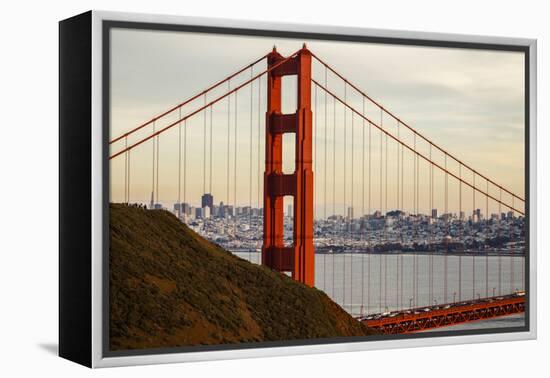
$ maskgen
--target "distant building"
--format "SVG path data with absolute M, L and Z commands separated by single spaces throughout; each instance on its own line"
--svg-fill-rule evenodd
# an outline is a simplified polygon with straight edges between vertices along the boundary
M 213 217 L 219 217 L 220 215 L 220 207 L 215 205 L 214 204 L 211 215 Z
M 211 213 L 213 210 L 213 206 L 214 200 L 212 194 L 208 193 L 206 193 L 202 195 L 201 200 L 201 206 L 202 208 L 207 207 L 209 207 Z
M 205 205 L 202 209 L 202 217 L 203 219 L 207 219 L 210 218 L 211 213 L 210 211 L 210 207 L 206 206 Z
M 293 207 L 292 205 L 288 205 L 287 208 L 287 216 L 289 217 L 293 217 Z
M 464 211 L 460 211 L 459 215 L 459 219 L 462 221 L 466 220 L 465 219 L 465 213 Z
M 479 208 L 475 210 L 474 217 L 474 221 L 478 221 L 477 222 L 481 221 L 482 218 L 481 211 Z
M 438 213 L 437 209 L 432 209 L 431 212 L 431 216 L 433 219 L 437 219 L 438 217 Z
M 183 203 L 181 204 L 182 208 L 182 213 L 186 214 L 187 215 L 191 215 L 191 206 L 187 203 Z
M 348 207 L 347 212 L 347 218 L 350 220 L 354 219 L 354 211 L 353 207 L 349 206 L 351 207 Z
M 225 206 L 225 217 L 231 217 L 235 215 L 234 212 L 234 207 L 230 205 L 226 205 L 228 206 Z
M 195 218 L 203 218 L 203 208 L 196 208 L 195 211 Z

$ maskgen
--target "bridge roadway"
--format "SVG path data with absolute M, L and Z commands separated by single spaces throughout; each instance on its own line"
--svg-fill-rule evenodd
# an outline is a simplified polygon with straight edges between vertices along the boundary
M 378 330 L 385 334 L 397 334 L 418 332 L 430 329 L 449 326 L 463 323 L 476 321 L 524 312 L 525 310 L 525 299 L 524 292 L 516 292 L 514 294 L 468 301 L 417 308 L 401 311 L 391 312 L 360 317 L 358 319 L 370 327 Z

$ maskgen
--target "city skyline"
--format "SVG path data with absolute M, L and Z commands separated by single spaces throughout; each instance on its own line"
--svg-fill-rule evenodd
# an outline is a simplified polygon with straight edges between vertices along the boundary
M 379 217 L 395 216 L 395 212 L 407 216 L 417 216 L 435 219 L 452 218 L 465 221 L 474 220 L 496 219 L 523 218 L 512 211 L 484 213 L 481 208 L 476 208 L 469 211 L 453 212 L 439 212 L 440 209 L 434 208 L 425 213 L 420 211 L 415 213 L 408 212 L 397 208 L 388 210 L 383 212 L 375 209 L 371 213 L 363 214 L 359 216 L 354 215 L 355 209 L 348 206 L 347 211 L 345 216 L 337 213 L 327 215 L 325 219 L 318 214 L 314 216 L 315 220 L 325 220 L 331 218 L 338 217 L 350 220 L 360 219 L 366 216 Z M 146 206 L 150 209 L 163 209 L 178 214 L 180 206 L 189 208 L 191 211 L 204 209 L 206 207 L 210 208 L 207 218 L 214 216 L 214 208 L 220 209 L 222 206 L 228 208 L 233 212 L 235 208 L 233 204 L 228 204 L 223 201 L 216 202 L 210 193 L 206 193 L 201 196 L 200 201 L 190 202 L 176 202 L 171 204 L 155 203 L 152 198 L 149 203 L 139 203 Z M 245 210 L 249 209 L 263 211 L 263 206 L 257 207 L 247 205 L 237 206 L 236 209 Z M 285 217 L 293 217 L 293 205 L 287 205 L 284 213 Z M 206 195 L 210 204 L 205 205 L 203 200 Z M 201 206 L 195 205 L 201 202 Z

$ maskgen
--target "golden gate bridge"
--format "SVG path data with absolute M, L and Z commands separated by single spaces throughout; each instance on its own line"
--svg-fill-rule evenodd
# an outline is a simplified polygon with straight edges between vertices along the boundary
M 205 222 L 202 230 L 205 235 L 222 232 L 228 242 L 241 240 L 249 230 L 239 230 L 238 204 L 247 209 L 240 217 L 249 219 L 247 226 L 252 229 L 254 216 L 261 235 L 261 264 L 289 275 L 308 286 L 317 286 L 359 319 L 385 333 L 406 333 L 523 312 L 525 307 L 524 278 L 525 200 L 432 141 L 391 112 L 311 51 L 304 47 L 285 58 L 274 47 L 272 51 L 164 112 L 110 140 L 111 179 L 123 186 L 123 202 L 136 201 L 135 178 L 151 167 L 151 206 L 160 206 L 159 193 L 167 193 L 177 205 L 174 209 L 181 220 L 188 222 L 190 187 L 196 194 L 202 177 L 202 194 L 212 197 L 214 191 L 227 202 L 220 204 L 220 214 L 201 214 L 201 218 L 218 217 L 226 220 L 213 232 Z M 283 87 L 287 78 L 293 78 L 295 86 L 293 99 L 285 99 Z M 286 198 L 292 198 L 292 212 L 283 215 Z M 284 162 L 292 159 L 295 165 L 287 172 Z M 438 204 L 444 208 L 441 217 L 433 213 Z M 123 175 L 114 175 L 116 163 Z M 285 102 L 295 107 L 285 112 Z M 432 211 L 431 215 L 421 214 L 425 208 Z M 214 209 L 209 202 L 204 211 Z M 293 235 L 285 236 L 290 226 Z M 257 208 L 253 213 L 254 194 Z

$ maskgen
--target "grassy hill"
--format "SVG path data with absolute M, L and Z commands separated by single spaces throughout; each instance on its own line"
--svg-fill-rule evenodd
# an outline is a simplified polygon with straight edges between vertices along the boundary
M 110 345 L 112 350 L 266 341 L 369 335 L 372 331 L 351 317 L 321 291 L 298 283 L 284 275 L 246 261 L 205 240 L 180 222 L 169 212 L 161 210 L 147 210 L 113 203 L 110 207 Z

